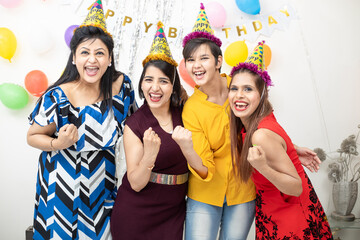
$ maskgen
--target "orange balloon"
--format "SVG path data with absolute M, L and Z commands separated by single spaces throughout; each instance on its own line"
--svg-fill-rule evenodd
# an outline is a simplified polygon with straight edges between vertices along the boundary
M 267 45 L 265 44 L 263 45 L 264 49 L 264 59 L 265 67 L 266 69 L 269 65 L 271 61 L 271 57 L 272 55 L 270 47 Z
M 179 72 L 182 79 L 189 85 L 193 88 L 194 88 L 196 84 L 195 83 L 188 73 L 185 67 L 185 64 L 184 59 L 182 59 L 179 64 Z
M 48 81 L 47 77 L 42 71 L 38 70 L 33 70 L 26 75 L 25 80 L 25 87 L 29 93 L 36 97 L 40 97 L 45 91 L 48 87 Z

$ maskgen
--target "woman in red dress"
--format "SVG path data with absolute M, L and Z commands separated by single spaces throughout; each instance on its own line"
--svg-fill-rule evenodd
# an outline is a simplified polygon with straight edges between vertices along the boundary
M 256 214 L 255 218 L 256 230 L 256 239 L 333 239 L 326 216 L 312 185 L 300 162 L 294 146 L 287 134 L 275 119 L 272 107 L 268 99 L 268 92 L 267 87 L 271 85 L 271 79 L 263 68 L 262 60 L 263 41 L 255 49 L 253 54 L 247 59 L 245 63 L 241 63 L 232 69 L 232 81 L 229 87 L 229 102 L 231 109 L 230 123 L 232 155 L 236 171 L 241 177 L 241 181 L 247 182 L 251 177 L 256 187 Z

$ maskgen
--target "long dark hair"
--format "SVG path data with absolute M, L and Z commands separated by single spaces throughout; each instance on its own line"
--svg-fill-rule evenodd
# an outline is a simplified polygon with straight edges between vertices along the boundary
M 107 34 L 100 28 L 92 26 L 84 26 L 86 27 L 77 28 L 75 31 L 70 43 L 70 48 L 71 52 L 68 59 L 65 69 L 59 79 L 54 83 L 46 90 L 48 90 L 56 86 L 66 83 L 78 80 L 80 75 L 76 67 L 73 63 L 72 65 L 73 57 L 78 46 L 82 43 L 86 41 L 91 39 L 95 41 L 97 39 L 101 40 L 107 47 L 111 58 L 111 65 L 106 71 L 101 78 L 100 87 L 100 93 L 99 97 L 102 96 L 107 106 L 112 106 L 112 83 L 117 80 L 122 73 L 115 69 L 115 65 L 113 52 L 114 44 L 112 37 Z
M 222 56 L 222 52 L 220 47 L 214 42 L 206 38 L 195 38 L 187 42 L 183 49 L 183 51 L 182 53 L 185 61 L 185 63 L 187 59 L 190 58 L 193 53 L 203 44 L 207 45 L 210 49 L 212 54 L 215 58 L 215 63 L 217 63 L 219 55 L 220 56 Z M 221 72 L 221 67 L 220 65 L 219 72 Z
M 263 79 L 257 74 L 245 68 L 242 68 L 237 71 L 233 73 L 232 78 L 237 74 L 242 73 L 248 73 L 255 77 L 255 84 L 258 91 L 261 95 L 261 99 L 257 108 L 249 118 L 249 126 L 246 130 L 246 136 L 243 142 L 241 132 L 244 126 L 240 118 L 236 117 L 231 110 L 230 117 L 230 130 L 231 148 L 232 162 L 234 167 L 235 175 L 240 178 L 243 182 L 247 182 L 251 176 L 253 169 L 252 165 L 247 161 L 248 151 L 252 145 L 251 140 L 254 133 L 257 130 L 259 122 L 266 116 L 270 114 L 273 110 L 272 106 L 268 99 L 268 92 L 267 87 Z
M 149 66 L 153 66 L 157 68 L 163 72 L 170 80 L 173 86 L 173 91 L 171 95 L 170 102 L 170 107 L 177 107 L 180 105 L 180 101 L 181 87 L 180 82 L 179 75 L 175 66 L 172 65 L 167 62 L 160 60 L 151 60 L 145 64 L 141 75 L 138 87 L 138 91 L 140 99 L 144 98 L 144 94 L 141 88 L 141 85 L 145 76 L 146 71 Z M 146 100 L 145 98 L 145 102 L 146 104 Z

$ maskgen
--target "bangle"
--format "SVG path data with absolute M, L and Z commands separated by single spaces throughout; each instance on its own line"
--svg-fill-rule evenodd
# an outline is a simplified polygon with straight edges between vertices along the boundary
M 151 165 L 153 166 L 147 167 L 150 171 L 155 167 L 155 164 Z
M 52 151 L 55 151 L 55 148 L 53 146 L 53 141 L 57 138 L 52 138 L 50 142 L 50 147 Z

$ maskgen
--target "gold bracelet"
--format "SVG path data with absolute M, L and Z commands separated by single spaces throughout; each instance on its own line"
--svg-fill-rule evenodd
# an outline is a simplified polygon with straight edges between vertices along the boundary
M 53 141 L 57 138 L 52 138 L 52 140 L 50 142 L 50 147 L 52 151 L 55 151 L 55 148 L 53 146 Z

